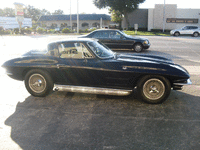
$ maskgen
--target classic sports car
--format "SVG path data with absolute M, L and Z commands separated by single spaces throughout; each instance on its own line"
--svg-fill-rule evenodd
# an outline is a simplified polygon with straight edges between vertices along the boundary
M 165 58 L 157 56 L 135 55 L 132 56 L 128 55 L 118 54 L 113 52 L 103 44 L 97 40 L 93 39 L 80 38 L 71 40 L 59 41 L 50 43 L 45 50 L 41 51 L 37 50 L 33 50 L 23 55 L 22 57 L 10 60 L 1 65 L 6 69 L 9 76 L 15 79 L 25 81 L 25 86 L 31 95 L 41 97 L 48 95 L 53 89 L 58 90 L 72 92 L 79 92 L 100 94 L 117 95 L 121 96 L 130 94 L 135 87 L 137 91 L 138 97 L 148 103 L 160 103 L 167 99 L 172 88 L 175 90 L 181 90 L 182 86 L 187 84 L 191 84 L 189 73 L 182 67 Z
M 150 47 L 150 43 L 148 39 L 136 37 L 130 36 L 126 34 L 122 31 L 114 29 L 100 29 L 92 32 L 87 35 L 84 35 L 80 37 L 83 38 L 95 38 L 97 39 L 113 50 L 133 50 L 136 52 L 140 52 L 144 49 L 148 49 Z

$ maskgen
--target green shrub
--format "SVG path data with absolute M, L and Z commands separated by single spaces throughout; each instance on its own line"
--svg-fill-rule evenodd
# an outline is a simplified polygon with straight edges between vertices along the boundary
M 19 34 L 19 28 L 14 28 L 13 32 L 14 30 L 14 34 Z
M 46 30 L 42 28 L 38 28 L 36 29 L 37 33 L 42 34 L 46 32 Z
M 68 28 L 64 28 L 63 30 L 62 28 L 62 33 L 71 33 L 71 30 Z
M 88 28 L 87 30 L 86 28 L 84 32 L 86 33 L 89 32 Z
M 51 29 L 46 32 L 50 33 L 55 33 L 56 32 L 55 29 Z

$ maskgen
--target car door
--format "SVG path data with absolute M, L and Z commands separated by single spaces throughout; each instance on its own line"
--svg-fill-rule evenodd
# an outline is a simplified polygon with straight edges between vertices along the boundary
M 94 33 L 92 38 L 100 39 L 98 40 L 103 43 L 110 48 L 112 48 L 113 45 L 111 43 L 111 39 L 109 37 L 109 31 L 96 31 L 96 33 Z
M 133 41 L 131 40 L 130 40 L 123 35 L 119 32 L 114 30 L 112 31 L 113 30 L 109 31 L 109 34 L 110 44 L 113 49 L 131 49 L 133 45 Z
M 72 43 L 60 43 L 58 47 L 60 55 L 60 64 L 58 64 L 58 70 L 61 75 L 63 83 L 64 84 L 74 85 L 81 86 L 97 86 L 101 83 L 103 83 L 103 79 L 98 71 L 101 66 L 99 65 L 95 65 L 93 64 L 98 64 L 96 59 L 95 58 L 85 45 L 84 43 L 74 42 L 75 43 L 70 42 Z
M 190 34 L 191 30 L 189 26 L 184 26 L 186 27 L 182 28 L 182 31 L 181 29 L 180 34 L 185 35 Z

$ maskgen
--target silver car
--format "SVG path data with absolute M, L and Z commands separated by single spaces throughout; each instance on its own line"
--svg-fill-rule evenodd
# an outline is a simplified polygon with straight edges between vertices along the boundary
M 200 33 L 200 28 L 196 26 L 186 26 L 180 29 L 171 30 L 170 33 L 170 34 L 175 36 L 184 35 L 191 35 L 195 37 L 198 37 Z

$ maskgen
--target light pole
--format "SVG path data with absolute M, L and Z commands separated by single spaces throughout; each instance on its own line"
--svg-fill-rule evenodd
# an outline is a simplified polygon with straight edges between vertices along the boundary
M 163 13 L 163 33 L 165 30 L 165 19 L 166 21 L 165 16 L 165 0 L 164 0 L 164 4 Z
M 70 26 L 72 32 L 72 22 L 71 9 L 71 0 L 70 1 Z
M 77 0 L 77 33 L 79 33 L 79 0 Z

